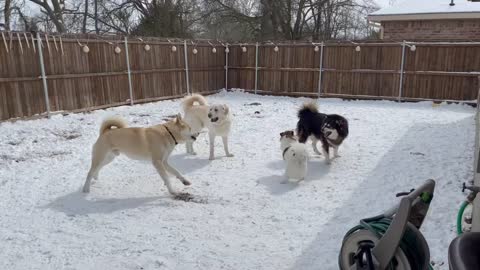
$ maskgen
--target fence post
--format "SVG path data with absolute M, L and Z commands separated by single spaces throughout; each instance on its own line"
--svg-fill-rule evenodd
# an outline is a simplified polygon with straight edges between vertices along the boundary
M 258 52 L 259 44 L 257 41 L 255 47 L 256 48 L 255 51 L 255 94 L 257 94 L 258 84 Z
M 39 53 L 39 57 L 41 70 L 41 76 L 43 84 L 44 94 L 47 112 L 47 115 L 49 118 L 50 114 L 50 107 L 48 90 L 47 79 L 45 71 L 44 61 L 43 54 L 41 37 L 39 32 L 37 32 L 37 44 Z
M 188 55 L 187 46 L 187 42 L 188 41 L 184 40 L 184 50 L 185 68 L 186 81 L 187 89 L 187 94 L 190 95 L 189 75 L 188 62 Z
M 126 36 L 125 35 L 124 41 L 125 45 L 126 61 L 127 67 L 127 71 L 129 86 L 130 104 L 131 105 L 133 105 L 134 104 L 133 95 L 132 81 L 131 76 L 131 72 L 129 60 L 128 45 L 128 41 Z
M 228 44 L 226 44 L 225 53 L 225 90 L 228 91 L 228 61 L 229 51 Z
M 474 163 L 474 185 L 480 185 L 480 147 L 479 149 L 480 141 L 480 118 L 479 120 L 480 114 L 480 75 L 478 78 L 477 107 L 476 109 L 475 124 L 475 141 L 474 146 L 475 144 Z M 480 197 L 478 196 L 473 202 L 472 215 L 472 232 L 480 232 Z
M 477 100 L 477 105 L 476 110 L 477 108 L 477 114 L 480 113 L 480 76 L 478 76 L 478 85 Z
M 319 71 L 318 88 L 318 97 L 319 99 L 322 93 L 322 81 L 323 63 L 323 59 L 324 47 L 324 43 L 322 40 L 320 51 L 319 67 Z
M 405 56 L 406 42 L 405 39 L 402 43 L 402 51 L 401 62 L 400 73 L 399 88 L 398 101 L 401 101 L 403 92 L 403 82 L 404 68 Z

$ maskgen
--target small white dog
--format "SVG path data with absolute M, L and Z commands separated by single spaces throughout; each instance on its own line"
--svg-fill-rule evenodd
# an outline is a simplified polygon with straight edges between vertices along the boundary
M 304 180 L 307 172 L 308 154 L 305 145 L 301 143 L 297 142 L 296 136 L 294 135 L 294 131 L 287 131 L 280 133 L 280 140 L 283 159 L 286 161 L 286 171 L 287 181 L 284 181 L 284 183 L 292 179 L 299 181 Z
M 206 127 L 208 130 L 210 145 L 210 152 L 209 159 L 214 160 L 214 141 L 216 136 L 221 136 L 223 141 L 224 149 L 227 157 L 234 157 L 229 151 L 228 142 L 228 138 L 230 131 L 232 122 L 229 108 L 226 104 L 220 105 L 213 105 L 209 106 L 206 99 L 202 95 L 194 94 L 193 95 L 186 97 L 182 104 L 185 115 L 184 121 L 187 122 L 192 129 L 192 132 L 199 132 Z M 191 141 L 186 143 L 187 153 L 194 155 L 196 154 L 193 148 L 193 141 Z

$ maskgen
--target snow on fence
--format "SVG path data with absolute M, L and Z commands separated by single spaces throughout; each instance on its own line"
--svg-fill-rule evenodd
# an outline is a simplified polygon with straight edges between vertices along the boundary
M 45 34 L 9 33 L 2 32 L 0 47 L 0 120 L 37 115 L 47 115 L 51 111 L 82 111 L 121 105 L 181 97 L 190 92 L 210 93 L 222 88 L 239 88 L 261 94 L 358 98 L 409 100 L 442 100 L 471 101 L 477 98 L 478 77 L 480 70 L 480 43 L 476 42 L 370 42 L 366 43 L 338 42 L 291 44 L 293 43 L 233 44 L 204 40 L 176 40 L 111 36 L 79 35 L 50 36 Z

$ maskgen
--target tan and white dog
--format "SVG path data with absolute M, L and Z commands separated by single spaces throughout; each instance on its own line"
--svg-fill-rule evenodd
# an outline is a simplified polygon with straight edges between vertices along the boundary
M 228 142 L 228 138 L 230 131 L 232 122 L 229 107 L 224 104 L 220 105 L 218 104 L 209 106 L 207 100 L 202 95 L 194 94 L 193 95 L 186 97 L 182 104 L 185 115 L 184 120 L 189 124 L 192 129 L 192 132 L 198 132 L 207 127 L 209 136 L 210 152 L 209 159 L 212 160 L 215 158 L 214 153 L 214 141 L 216 136 L 220 136 L 222 137 L 224 149 L 227 157 L 234 157 L 229 151 Z M 193 141 L 186 142 L 187 153 L 195 155 L 196 154 L 193 148 Z
M 151 161 L 153 165 L 163 180 L 170 194 L 176 195 L 173 189 L 169 177 L 168 172 L 174 175 L 185 185 L 192 184 L 186 179 L 174 168 L 168 163 L 168 159 L 177 144 L 195 140 L 198 134 L 192 132 L 190 126 L 184 121 L 183 121 L 180 114 L 172 120 L 166 123 L 145 128 L 139 127 L 127 127 L 126 121 L 118 117 L 109 118 L 103 121 L 100 130 L 100 134 L 97 140 L 93 146 L 91 167 L 89 171 L 83 188 L 83 192 L 89 192 L 92 178 L 98 179 L 98 175 L 101 168 L 110 163 L 120 154 L 124 154 L 131 159 Z

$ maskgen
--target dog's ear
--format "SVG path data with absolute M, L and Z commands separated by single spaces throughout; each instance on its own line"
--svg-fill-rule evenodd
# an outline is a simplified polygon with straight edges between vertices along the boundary
M 179 113 L 175 116 L 174 121 L 174 123 L 179 124 L 182 122 L 182 117 L 180 113 Z
M 280 135 L 280 137 L 283 137 L 285 134 L 285 132 L 281 132 Z
M 338 120 L 336 120 L 336 124 L 341 127 L 343 127 L 347 125 L 347 124 L 346 120 L 340 119 Z
M 294 131 L 290 131 L 292 130 L 286 132 L 287 137 L 288 136 L 293 137 L 294 135 Z
M 223 104 L 223 107 L 226 114 L 230 113 L 229 112 L 229 107 L 225 104 Z

